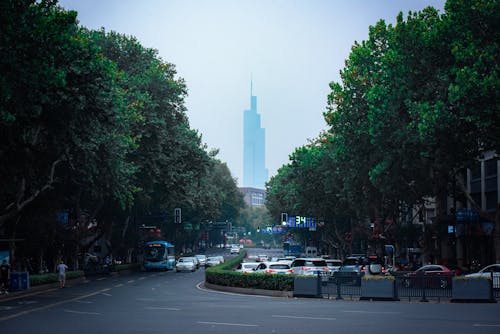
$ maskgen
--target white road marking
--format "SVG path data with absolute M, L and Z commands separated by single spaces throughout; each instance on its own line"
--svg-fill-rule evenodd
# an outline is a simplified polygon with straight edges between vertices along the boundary
M 336 318 L 318 317 L 297 316 L 284 315 L 272 315 L 273 318 L 284 318 L 295 319 L 299 319 L 318 320 L 326 320 L 330 321 L 337 320 Z
M 384 311 L 372 311 L 354 310 L 346 310 L 341 312 L 347 313 L 351 313 L 366 314 L 399 314 L 402 312 Z
M 100 293 L 103 295 L 109 297 L 113 296 L 112 295 L 107 293 Z
M 4 311 L 14 309 L 12 308 L 17 308 L 13 306 L 0 306 L 0 311 Z
M 127 281 L 127 283 L 132 283 L 136 281 L 134 280 L 131 280 Z
M 500 324 L 474 324 L 473 327 L 500 327 Z
M 88 301 L 79 301 L 81 300 L 77 301 L 76 302 L 84 304 L 91 304 L 94 302 Z
M 91 312 L 78 311 L 65 309 L 64 312 L 69 313 L 79 314 L 94 315 L 101 315 L 101 313 Z
M 177 308 L 167 307 L 147 307 L 144 309 L 153 310 L 166 310 L 175 311 L 179 311 L 182 309 Z
M 147 277 L 139 277 L 138 280 L 143 280 Z
M 37 311 L 49 309 L 57 306 L 77 301 L 97 295 L 110 290 L 110 288 L 106 288 L 89 294 L 70 299 L 58 302 L 44 306 L 27 310 L 14 314 L 8 316 L 0 317 L 0 322 L 11 319 L 19 317 L 23 315 L 26 315 Z
M 258 325 L 254 324 L 247 324 L 231 323 L 213 322 L 207 322 L 199 321 L 196 323 L 200 324 L 217 325 L 232 326 L 249 327 L 258 327 Z
M 34 304 L 38 303 L 38 301 L 20 301 L 16 303 L 20 305 L 25 305 Z
M 124 286 L 124 284 L 118 284 L 114 286 L 116 288 Z
M 106 280 L 107 278 L 106 277 L 102 277 L 102 278 L 95 279 L 98 281 Z

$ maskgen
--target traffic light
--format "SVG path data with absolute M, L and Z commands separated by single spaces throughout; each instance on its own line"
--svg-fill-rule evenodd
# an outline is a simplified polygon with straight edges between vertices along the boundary
M 181 208 L 175 208 L 174 211 L 174 221 L 176 224 L 180 224 L 182 221 L 181 212 Z
M 281 223 L 283 226 L 287 225 L 288 216 L 287 213 L 281 213 Z

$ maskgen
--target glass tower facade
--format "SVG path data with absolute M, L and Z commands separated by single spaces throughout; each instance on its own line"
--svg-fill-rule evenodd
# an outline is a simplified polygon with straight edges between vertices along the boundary
M 265 129 L 261 127 L 261 123 L 260 116 L 257 112 L 257 97 L 253 95 L 251 89 L 250 109 L 244 111 L 243 138 L 243 179 L 244 187 L 252 187 L 260 189 L 265 189 L 265 184 L 268 178 L 268 172 L 265 166 Z

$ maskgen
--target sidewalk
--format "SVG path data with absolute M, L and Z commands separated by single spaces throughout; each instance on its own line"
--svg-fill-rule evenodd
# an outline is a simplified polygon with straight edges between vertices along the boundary
M 8 294 L 0 294 L 0 302 L 12 300 L 17 299 L 28 296 L 35 295 L 48 291 L 57 290 L 59 289 L 59 282 L 53 282 L 55 283 L 50 283 L 33 286 L 28 289 L 20 290 L 9 291 Z M 66 281 L 66 288 L 70 288 L 76 285 L 82 284 L 87 281 L 88 281 L 86 277 L 80 277 Z

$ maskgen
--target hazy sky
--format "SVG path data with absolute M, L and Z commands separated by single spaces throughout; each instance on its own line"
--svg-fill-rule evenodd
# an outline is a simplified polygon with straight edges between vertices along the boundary
M 186 105 L 191 127 L 198 130 L 208 147 L 220 149 L 219 159 L 226 162 L 241 186 L 243 171 L 243 111 L 250 108 L 250 78 L 253 77 L 253 91 L 258 99 L 258 111 L 261 115 L 262 125 L 266 131 L 266 165 L 271 176 L 276 174 L 277 169 L 288 162 L 288 156 L 297 148 L 316 136 L 327 127 L 323 119 L 330 82 L 339 80 L 339 74 L 354 42 L 368 39 L 368 27 L 381 19 L 394 24 L 397 13 L 420 10 L 430 5 L 443 12 L 445 0 L 229 0 L 60 0 L 61 7 L 77 10 L 80 24 L 92 29 L 103 28 L 136 37 L 144 47 L 157 49 L 162 59 L 176 65 L 178 76 L 185 79 L 189 92 Z

